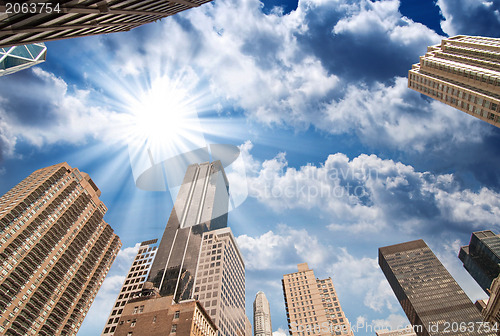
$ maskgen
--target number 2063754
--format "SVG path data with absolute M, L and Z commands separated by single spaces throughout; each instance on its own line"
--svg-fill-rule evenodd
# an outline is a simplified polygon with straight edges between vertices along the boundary
M 7 2 L 5 6 L 5 13 L 10 14 L 39 14 L 44 13 L 48 14 L 53 13 L 61 13 L 60 4 L 56 3 L 54 4 L 50 2 L 30 3 L 19 3 L 15 2 L 13 3 Z

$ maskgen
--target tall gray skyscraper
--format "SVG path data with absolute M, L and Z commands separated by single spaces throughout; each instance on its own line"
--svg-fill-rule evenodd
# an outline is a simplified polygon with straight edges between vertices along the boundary
M 500 273 L 500 236 L 495 234 L 489 230 L 484 231 L 474 232 L 471 237 L 469 245 L 461 247 L 459 254 L 459 258 L 463 263 L 464 267 L 471 275 L 486 293 L 490 295 L 489 290 L 493 281 Z
M 482 318 L 479 312 L 471 301 L 423 240 L 418 240 L 410 242 L 379 248 L 379 264 L 400 303 L 417 335 L 461 335 L 465 336 L 486 335 L 496 335 L 496 333 L 483 327 Z M 474 326 L 464 331 L 456 328 L 461 325 Z
M 192 298 L 196 271 L 198 264 L 199 256 L 203 233 L 213 230 L 227 227 L 227 215 L 229 195 L 228 181 L 220 161 L 210 163 L 194 164 L 188 167 L 166 227 L 150 272 L 149 279 L 159 291 L 161 296 L 173 295 L 176 302 Z
M 253 305 L 254 315 L 254 336 L 272 336 L 272 328 L 271 319 L 270 306 L 268 301 L 265 295 L 261 290 L 256 295 Z

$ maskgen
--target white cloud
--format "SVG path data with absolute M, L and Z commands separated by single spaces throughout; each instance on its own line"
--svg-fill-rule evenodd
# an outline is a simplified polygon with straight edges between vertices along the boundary
M 497 12 L 500 8 L 500 4 L 496 1 L 459 0 L 437 0 L 437 3 L 445 20 L 441 22 L 441 29 L 450 36 L 462 34 L 470 35 L 491 36 L 495 36 L 500 26 L 500 17 Z
M 281 328 L 277 329 L 279 330 L 273 332 L 273 336 L 285 336 L 289 335 L 288 331 Z
M 28 143 L 37 147 L 62 142 L 73 144 L 80 144 L 85 142 L 89 137 L 109 140 L 113 138 L 113 128 L 109 126 L 117 124 L 119 119 L 118 114 L 99 107 L 92 102 L 92 91 L 79 89 L 69 90 L 68 85 L 64 80 L 37 67 L 26 71 L 32 71 L 33 77 L 25 85 L 34 94 L 21 97 L 19 93 L 18 83 L 11 83 L 7 81 L 6 86 L 3 90 L 3 103 L 0 109 L 0 141 L 2 153 L 9 156 L 14 155 L 17 142 L 22 139 Z M 32 109 L 34 114 L 26 114 L 30 111 L 11 110 L 12 106 L 19 109 Z M 20 111 L 26 116 L 19 116 Z
M 250 270 L 267 270 L 279 268 L 284 269 L 288 269 L 305 260 L 313 264 L 318 264 L 323 262 L 327 255 L 325 248 L 319 243 L 316 237 L 310 235 L 305 229 L 297 230 L 282 224 L 278 226 L 278 233 L 270 231 L 257 237 L 251 237 L 246 235 L 242 235 L 237 238 L 238 245 L 244 256 L 246 263 L 246 268 Z
M 275 158 L 261 162 L 256 161 L 247 151 L 246 158 L 251 168 L 247 178 L 250 191 L 249 195 L 274 211 L 281 212 L 290 209 L 318 209 L 320 214 L 330 217 L 329 228 L 334 231 L 346 229 L 352 232 L 380 232 L 389 228 L 407 233 L 434 227 L 436 222 L 445 222 L 449 225 L 473 229 L 494 223 L 500 212 L 500 198 L 497 192 L 486 188 L 475 191 L 468 189 L 462 189 L 452 174 L 435 174 L 415 171 L 412 166 L 389 160 L 384 160 L 374 155 L 361 154 L 351 160 L 345 155 L 340 153 L 329 155 L 325 162 L 317 166 L 306 165 L 299 168 L 289 167 L 285 153 L 279 153 Z M 247 143 L 246 148 L 251 148 Z
M 350 293 L 350 300 L 361 300 L 365 306 L 375 311 L 381 311 L 384 309 L 394 310 L 398 307 L 394 295 L 383 274 L 380 270 L 376 259 L 366 257 L 358 258 L 353 256 L 344 248 L 340 248 L 336 255 L 336 261 L 327 267 L 328 273 L 333 274 L 333 281 L 339 293 L 340 299 L 347 300 L 341 293 Z M 355 292 L 360 297 L 353 297 Z

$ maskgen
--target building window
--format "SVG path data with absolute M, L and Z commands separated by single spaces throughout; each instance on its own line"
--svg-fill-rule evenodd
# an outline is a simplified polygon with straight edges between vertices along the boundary
M 171 329 L 171 333 L 176 333 L 177 325 L 178 324 L 173 324 Z
M 174 319 L 178 319 L 180 315 L 180 311 L 175 311 L 174 318 Z
M 136 319 L 132 320 L 130 327 L 135 327 L 136 323 Z

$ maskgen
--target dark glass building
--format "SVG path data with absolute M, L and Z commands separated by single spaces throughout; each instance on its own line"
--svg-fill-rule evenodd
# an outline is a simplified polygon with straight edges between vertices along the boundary
M 485 328 L 480 313 L 465 293 L 422 239 L 410 242 L 379 248 L 379 264 L 416 333 L 420 336 L 435 335 L 461 335 L 465 336 L 480 335 L 496 335 L 496 333 Z M 459 329 L 460 325 L 473 326 L 469 328 Z
M 500 236 L 495 234 L 489 230 L 484 231 L 474 232 L 471 237 L 469 245 L 461 247 L 459 254 L 459 258 L 463 263 L 464 267 L 489 296 L 492 282 L 500 273 Z
M 173 296 L 176 302 L 192 298 L 196 271 L 198 262 L 203 233 L 222 228 L 227 227 L 227 217 L 229 197 L 229 190 L 228 181 L 220 161 L 189 165 L 178 194 L 150 271 L 149 279 L 159 291 L 161 296 Z

